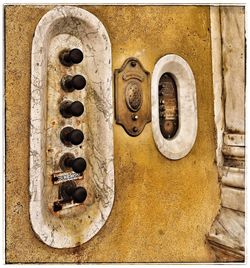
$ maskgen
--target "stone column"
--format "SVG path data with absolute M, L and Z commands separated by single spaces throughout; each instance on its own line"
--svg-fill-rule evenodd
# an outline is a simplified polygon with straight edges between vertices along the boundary
M 236 6 L 238 7 L 211 7 L 211 27 L 212 49 L 213 71 L 215 124 L 217 132 L 217 163 L 219 174 L 219 180 L 221 184 L 221 208 L 212 226 L 207 238 L 216 255 L 218 262 L 244 261 L 245 257 L 245 173 L 245 11 L 244 7 Z

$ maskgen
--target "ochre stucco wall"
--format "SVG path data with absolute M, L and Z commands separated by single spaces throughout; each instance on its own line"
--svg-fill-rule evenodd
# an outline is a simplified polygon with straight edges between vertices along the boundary
M 137 137 L 129 137 L 121 126 L 114 124 L 115 166 L 115 201 L 110 217 L 99 233 L 87 243 L 74 249 L 52 249 L 37 239 L 31 227 L 29 219 L 29 196 L 28 192 L 29 178 L 28 174 L 29 156 L 30 63 L 32 37 L 39 19 L 54 6 L 22 6 L 6 6 L 5 11 L 6 55 L 6 263 L 25 262 L 197 262 L 214 262 L 214 255 L 205 241 L 205 236 L 208 232 L 219 207 L 219 190 L 215 160 L 215 134 L 213 116 L 213 97 L 211 67 L 211 51 L 209 17 L 209 6 L 85 6 L 85 8 L 94 14 L 103 22 L 110 36 L 112 47 L 113 70 L 121 67 L 125 59 L 132 56 L 137 57 L 151 74 L 158 59 L 167 53 L 175 53 L 183 57 L 190 65 L 194 73 L 197 89 L 198 115 L 198 132 L 195 144 L 191 152 L 183 159 L 176 161 L 169 160 L 162 156 L 155 146 L 152 134 L 151 123 L 147 124 L 142 134 Z

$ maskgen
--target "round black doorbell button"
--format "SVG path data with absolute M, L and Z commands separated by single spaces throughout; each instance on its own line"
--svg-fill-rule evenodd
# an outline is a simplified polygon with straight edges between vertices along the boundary
M 74 202 L 77 203 L 82 203 L 86 200 L 87 196 L 87 192 L 85 188 L 83 187 L 77 187 L 73 193 L 72 196 Z
M 86 79 L 81 75 L 76 75 L 72 77 L 71 83 L 74 89 L 80 90 L 84 88 L 86 84 Z
M 81 173 L 85 170 L 87 165 L 85 160 L 83 158 L 79 157 L 77 158 L 75 158 L 72 163 L 72 167 L 71 165 L 73 171 L 77 173 Z
M 73 171 L 77 173 L 82 173 L 86 168 L 87 164 L 85 160 L 81 157 L 76 158 L 66 157 L 64 160 L 64 166 L 67 168 L 72 168 Z
M 59 189 L 60 199 L 61 197 L 61 202 L 71 202 L 72 200 L 76 203 L 83 203 L 85 200 L 87 196 L 87 192 L 85 188 L 80 186 L 77 186 L 75 182 L 73 181 L 69 181 L 62 183 L 62 184 Z
M 86 79 L 81 75 L 74 75 L 76 76 L 66 75 L 68 76 L 64 76 L 61 80 L 61 85 L 62 89 L 66 91 L 67 92 L 71 92 L 75 90 L 82 90 L 86 85 Z
M 77 129 L 73 129 L 72 127 L 66 127 L 61 130 L 60 137 L 61 140 L 66 146 L 77 145 L 81 144 L 84 139 L 84 135 L 81 130 Z
M 69 55 L 69 59 L 70 59 L 72 63 L 77 64 L 79 64 L 83 59 L 83 54 L 81 50 L 76 48 L 71 50 L 70 49 Z
M 72 169 L 74 172 L 79 173 L 83 173 L 87 166 L 87 164 L 84 158 L 80 157 L 75 158 L 75 157 L 73 154 L 69 153 L 65 153 L 60 159 L 59 164 L 62 170 L 65 171 L 69 169 Z
M 74 64 L 79 64 L 83 59 L 83 54 L 81 50 L 76 48 L 75 48 L 71 50 L 65 50 L 60 53 L 59 58 L 61 63 L 65 66 L 69 67 L 73 65 Z
M 84 107 L 82 103 L 80 101 L 76 101 L 72 103 L 70 107 L 70 110 L 73 116 L 77 117 L 82 115 L 84 111 Z
M 60 185 L 59 190 L 59 195 L 61 200 L 62 198 L 62 202 L 70 202 L 72 199 L 72 197 L 71 197 L 74 192 L 76 188 L 76 183 L 73 181 L 68 181 L 64 182 Z
M 79 101 L 75 101 L 73 102 L 69 101 L 65 101 L 61 103 L 60 107 L 60 111 L 61 115 L 65 118 L 69 118 L 73 116 L 78 117 L 82 115 L 84 111 L 84 108 L 83 104 Z
M 69 139 L 70 141 L 73 145 L 77 145 L 81 144 L 84 138 L 84 136 L 81 130 L 75 129 L 69 134 Z

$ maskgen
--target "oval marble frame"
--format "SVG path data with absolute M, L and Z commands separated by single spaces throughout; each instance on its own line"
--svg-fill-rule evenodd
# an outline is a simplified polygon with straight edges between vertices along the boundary
M 181 159 L 189 153 L 193 146 L 196 138 L 198 122 L 197 121 L 197 112 L 196 89 L 195 81 L 193 73 L 187 62 L 180 56 L 173 54 L 168 54 L 159 59 L 155 66 L 152 76 L 151 88 L 152 104 L 152 128 L 154 140 L 160 152 L 166 157 L 173 160 Z M 175 136 L 171 139 L 165 139 L 160 131 L 159 120 L 159 101 L 158 88 L 160 77 L 166 72 L 170 73 L 174 79 L 177 87 L 178 110 L 179 122 L 179 127 Z
M 101 21 L 92 14 L 84 9 L 71 6 L 57 6 L 45 14 L 41 19 L 37 25 L 33 39 L 31 61 L 31 107 L 30 114 L 31 118 L 30 125 L 30 168 L 29 172 L 30 180 L 29 184 L 30 202 L 30 218 L 32 227 L 37 237 L 50 247 L 57 248 L 68 248 L 75 247 L 90 240 L 104 225 L 112 209 L 114 198 L 114 167 L 113 160 L 114 156 L 113 147 L 113 111 L 111 43 L 107 32 Z M 98 137 L 93 138 L 93 147 L 101 149 L 97 153 L 96 164 L 93 168 L 96 176 L 93 179 L 99 198 L 90 209 L 91 218 L 87 219 L 89 214 L 83 213 L 70 218 L 70 222 L 63 221 L 59 218 L 51 214 L 44 199 L 44 191 L 46 187 L 46 152 L 45 148 L 46 140 L 46 120 L 47 116 L 46 111 L 47 101 L 47 66 L 48 48 L 51 38 L 61 33 L 67 33 L 72 34 L 78 34 L 79 39 L 90 38 L 90 36 L 100 41 L 93 45 L 96 57 L 99 63 L 96 67 L 103 71 L 105 75 L 100 78 L 100 86 L 93 88 L 92 93 L 98 97 L 97 100 L 100 107 L 105 107 L 105 109 L 96 109 L 92 122 L 102 127 L 105 139 L 102 142 L 102 147 Z

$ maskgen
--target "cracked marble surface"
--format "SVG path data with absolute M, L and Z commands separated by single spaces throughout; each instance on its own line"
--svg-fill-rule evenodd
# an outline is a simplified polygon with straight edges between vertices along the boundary
M 93 237 L 105 223 L 111 211 L 114 198 L 113 138 L 112 72 L 111 67 L 111 46 L 108 35 L 103 25 L 95 16 L 81 8 L 61 6 L 50 11 L 42 18 L 37 26 L 33 40 L 32 51 L 31 98 L 30 162 L 30 216 L 33 229 L 37 235 L 43 242 L 52 247 L 61 248 L 74 247 L 87 241 Z M 77 184 L 86 188 L 89 196 L 83 204 L 55 213 L 51 211 L 52 204 L 58 198 L 58 185 L 53 185 L 51 178 L 52 173 L 60 171 L 58 163 L 61 155 L 67 152 L 72 153 L 76 156 L 84 157 L 87 162 L 87 168 L 84 173 L 84 180 L 78 180 Z M 87 84 L 84 90 L 65 93 L 60 87 L 60 78 L 66 74 L 81 74 L 86 77 Z M 59 138 L 60 132 L 64 126 L 71 126 L 82 130 L 85 138 L 80 146 L 67 147 L 62 144 Z M 65 100 L 80 100 L 85 106 L 84 114 L 80 117 L 65 119 L 59 114 L 59 104 Z M 84 59 L 80 64 L 67 68 L 60 64 L 58 57 L 59 52 L 65 48 L 75 48 L 80 48 L 84 54 Z

